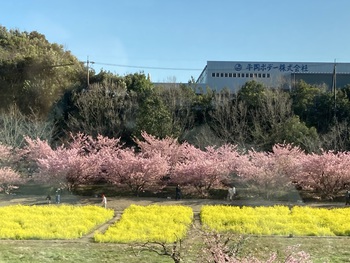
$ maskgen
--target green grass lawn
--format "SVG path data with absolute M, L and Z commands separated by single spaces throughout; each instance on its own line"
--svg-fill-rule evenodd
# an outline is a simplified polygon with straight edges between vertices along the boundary
M 160 263 L 173 262 L 172 259 L 166 256 L 160 256 L 153 252 L 143 251 L 131 245 L 111 244 L 105 244 L 80 241 L 48 241 L 30 240 L 26 241 L 18 240 L 0 240 L 0 262 L 43 262 L 88 262 L 98 263 L 102 262 L 153 263 Z M 300 245 L 299 249 L 310 253 L 313 262 L 327 262 L 338 263 L 349 262 L 350 254 L 349 245 L 350 237 L 291 237 L 261 237 L 251 236 L 246 239 L 243 246 L 240 251 L 240 255 L 244 255 L 251 254 L 262 259 L 266 259 L 271 251 L 277 251 L 283 253 L 286 247 L 294 245 Z M 197 257 L 202 254 L 203 239 L 198 236 L 192 236 L 193 232 L 182 245 L 182 254 L 183 262 L 187 263 L 196 262 L 204 262 Z
M 350 237 L 291 237 L 271 236 L 267 237 L 262 236 L 258 237 L 252 237 L 248 238 L 243 247 L 241 252 L 244 255 L 251 253 L 259 258 L 263 258 L 267 251 L 277 251 L 281 253 L 289 246 L 299 245 L 299 248 L 295 251 L 300 251 L 302 250 L 310 254 L 312 262 L 317 263 L 325 262 L 338 263 L 350 262 L 350 252 L 349 247 Z
M 34 241 L 0 241 L 0 262 L 8 262 L 12 263 L 27 262 L 29 263 L 38 262 L 44 263 L 49 262 L 84 262 L 89 263 L 116 262 L 139 263 L 141 262 L 160 263 L 172 262 L 171 259 L 159 257 L 154 253 L 148 252 L 142 252 L 139 256 L 130 246 L 122 245 L 116 245 L 96 243 L 74 242 L 54 241 L 56 242 Z

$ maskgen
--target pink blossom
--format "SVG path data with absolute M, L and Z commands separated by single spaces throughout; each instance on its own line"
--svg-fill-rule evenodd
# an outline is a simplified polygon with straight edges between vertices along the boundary
M 13 189 L 17 189 L 18 188 L 18 184 L 24 183 L 25 181 L 19 174 L 10 168 L 8 167 L 3 167 L 5 168 L 0 168 L 0 192 L 3 191 L 8 194 L 10 194 Z
M 316 191 L 320 193 L 322 198 L 333 198 L 349 184 L 350 180 L 350 152 L 341 152 L 323 151 L 319 154 L 310 154 L 305 156 L 302 161 L 302 171 L 297 178 L 300 183 L 304 188 L 308 188 Z
M 146 190 L 157 191 L 163 187 L 165 183 L 162 179 L 169 172 L 169 163 L 159 154 L 155 153 L 151 155 L 144 153 L 138 153 L 133 149 L 128 148 L 120 151 L 115 155 L 109 155 L 109 160 L 106 159 L 106 166 L 109 182 L 118 186 L 127 186 L 132 191 L 138 195 L 142 191 Z
M 196 192 L 203 196 L 207 195 L 210 189 L 223 186 L 223 182 L 228 180 L 230 173 L 234 172 L 236 169 L 239 157 L 235 147 L 230 145 L 225 145 L 218 148 L 208 147 L 203 151 L 191 145 L 187 145 L 182 151 L 186 152 L 185 159 L 175 165 L 171 175 L 172 181 L 183 186 L 188 189 L 192 187 L 196 190 Z
M 305 158 L 305 154 L 298 147 L 294 147 L 288 144 L 286 145 L 281 144 L 279 145 L 275 145 L 272 152 L 257 152 L 253 150 L 249 151 L 246 155 L 242 155 L 238 164 L 237 171 L 239 176 L 247 183 L 251 186 L 256 188 L 260 191 L 267 193 L 268 197 L 270 193 L 275 191 L 278 189 L 285 189 L 291 186 L 292 182 L 294 182 L 301 172 L 302 168 L 301 162 Z

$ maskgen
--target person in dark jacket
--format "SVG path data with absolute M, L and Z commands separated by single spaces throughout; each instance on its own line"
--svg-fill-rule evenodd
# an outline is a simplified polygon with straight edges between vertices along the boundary
M 348 189 L 345 194 L 345 198 L 346 202 L 345 205 L 350 205 L 350 192 Z
M 176 194 L 175 198 L 176 200 L 180 200 L 181 198 L 181 190 L 179 185 L 177 185 L 175 191 L 176 189 Z

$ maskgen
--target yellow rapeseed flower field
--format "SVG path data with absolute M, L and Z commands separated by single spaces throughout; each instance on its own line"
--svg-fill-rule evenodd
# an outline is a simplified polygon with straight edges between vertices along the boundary
M 240 234 L 267 235 L 323 236 L 329 236 L 350 235 L 350 208 L 336 208 L 330 209 L 305 207 L 297 206 L 290 208 L 286 206 L 256 207 L 240 207 L 219 205 L 213 206 L 207 205 L 202 207 L 200 215 L 204 230 L 213 230 L 221 232 L 232 232 Z M 0 207 L 0 239 L 73 239 L 81 237 L 90 232 L 97 226 L 114 217 L 114 211 L 96 206 L 72 206 L 68 205 L 50 206 L 27 206 L 17 205 L 13 206 Z M 97 242 L 132 243 L 137 242 L 158 242 L 171 243 L 185 238 L 188 230 L 193 220 L 193 212 L 190 207 L 175 205 L 164 206 L 158 205 L 142 206 L 132 205 L 123 211 L 122 218 L 112 226 L 104 233 L 96 232 L 93 239 Z
M 201 210 L 201 219 L 204 228 L 221 232 L 232 232 L 242 234 L 269 235 L 285 235 L 308 236 L 329 236 L 350 235 L 350 208 L 336 208 L 332 209 L 304 207 L 296 206 L 290 209 L 286 206 L 256 207 L 238 207 L 217 205 L 219 206 L 203 206 Z
M 175 205 L 167 206 L 156 205 L 144 206 L 132 205 L 123 211 L 121 219 L 112 226 L 103 234 L 97 232 L 94 237 L 96 242 L 132 243 L 133 242 L 159 242 L 170 243 L 182 239 L 186 236 L 189 227 L 193 220 L 193 213 L 192 208 L 184 206 L 179 206 Z
M 93 230 L 93 228 L 111 219 L 114 215 L 114 211 L 109 209 L 105 209 L 101 207 L 93 206 L 76 206 L 64 205 L 54 206 L 50 205 L 42 206 L 30 206 L 16 205 L 14 206 L 10 206 L 0 207 L 0 239 L 73 239 L 81 237 Z

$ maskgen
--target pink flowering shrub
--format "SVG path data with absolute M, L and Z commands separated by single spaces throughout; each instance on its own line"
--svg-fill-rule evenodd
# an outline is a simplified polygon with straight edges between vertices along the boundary
M 26 181 L 20 176 L 21 175 L 10 167 L 10 166 L 14 158 L 13 157 L 13 148 L 2 144 L 0 144 L 0 192 L 5 192 L 6 194 L 10 194 L 12 190 L 17 189 L 19 184 L 23 183 Z
M 289 188 L 301 172 L 302 166 L 302 162 L 305 158 L 305 155 L 300 148 L 282 144 L 283 145 L 275 145 L 272 152 L 257 152 L 253 150 L 250 151 L 246 154 L 241 156 L 237 167 L 239 177 L 251 187 L 256 188 L 261 193 L 265 193 L 267 198 L 278 190 L 285 190 Z
M 42 182 L 50 182 L 61 187 L 73 188 L 80 184 L 109 183 L 119 187 L 126 187 L 137 194 L 144 190 L 155 191 L 160 190 L 167 184 L 179 184 L 184 191 L 202 196 L 207 196 L 211 189 L 226 187 L 225 183 L 230 181 L 234 174 L 245 184 L 263 194 L 268 198 L 277 191 L 285 191 L 294 188 L 296 184 L 304 189 L 314 190 L 322 198 L 331 199 L 340 194 L 350 183 L 350 152 L 322 152 L 318 154 L 306 154 L 300 148 L 287 144 L 278 144 L 273 147 L 272 152 L 258 152 L 251 150 L 244 154 L 239 154 L 235 145 L 224 145 L 220 147 L 208 147 L 203 150 L 195 147 L 185 142 L 181 144 L 175 139 L 169 137 L 160 139 L 143 132 L 143 140 L 136 139 L 137 149 L 127 148 L 117 139 L 111 139 L 100 135 L 96 138 L 82 134 L 75 135 L 67 145 L 58 147 L 54 149 L 45 141 L 26 138 L 27 145 L 21 152 L 21 161 L 26 162 L 33 173 L 35 179 Z M 0 159 L 3 165 L 9 158 L 10 149 L 0 144 Z
M 18 184 L 24 183 L 25 181 L 17 172 L 8 167 L 3 167 L 5 168 L 0 168 L 0 192 L 5 192 L 6 194 L 10 194 L 12 190 L 16 189 L 18 188 Z
M 229 145 L 225 145 L 218 148 L 211 147 L 207 147 L 204 151 L 188 144 L 183 150 L 186 152 L 185 157 L 181 162 L 177 162 L 172 172 L 171 177 L 172 181 L 178 184 L 193 188 L 196 192 L 198 194 L 202 196 L 207 196 L 210 189 L 223 187 L 225 182 L 229 180 L 230 173 L 235 172 L 239 157 L 235 146 Z
M 162 157 L 159 151 L 145 152 L 140 153 L 131 148 L 127 148 L 123 149 L 119 139 L 111 139 L 101 136 L 94 138 L 81 134 L 72 137 L 72 141 L 66 146 L 61 146 L 55 149 L 51 148 L 48 143 L 39 139 L 35 140 L 27 138 L 27 155 L 31 158 L 35 160 L 39 170 L 35 175 L 35 179 L 41 182 L 50 183 L 62 187 L 71 189 L 80 184 L 90 184 L 98 182 L 108 182 L 118 187 L 127 187 L 137 195 L 144 190 L 158 190 L 161 186 L 161 179 L 168 173 L 169 167 L 167 159 Z
M 326 199 L 332 199 L 340 193 L 350 182 L 350 152 L 341 152 L 323 151 L 319 154 L 310 154 L 305 156 L 302 161 L 302 169 L 300 173 L 298 173 L 297 179 L 302 187 L 305 189 L 310 189 L 319 193 L 321 198 Z
M 39 139 L 35 140 L 28 138 L 26 138 L 27 145 L 23 152 L 27 157 L 28 161 L 34 161 L 38 168 L 38 172 L 36 172 L 33 178 L 39 182 L 50 183 L 56 186 L 71 189 L 80 184 L 91 184 L 101 179 L 104 166 L 105 157 L 112 153 L 119 151 L 121 146 L 119 143 L 119 139 L 110 139 L 99 135 L 96 140 L 89 136 L 79 134 L 72 137 L 72 142 L 67 146 L 62 146 L 52 149 L 48 142 Z
M 169 165 L 166 159 L 161 157 L 160 153 L 155 153 L 151 155 L 144 153 L 140 153 L 131 148 L 120 150 L 117 154 L 106 157 L 105 161 L 106 176 L 108 181 L 113 185 L 120 187 L 126 187 L 137 195 L 146 190 L 155 192 L 164 187 L 165 183 L 162 179 L 166 176 L 169 170 Z

